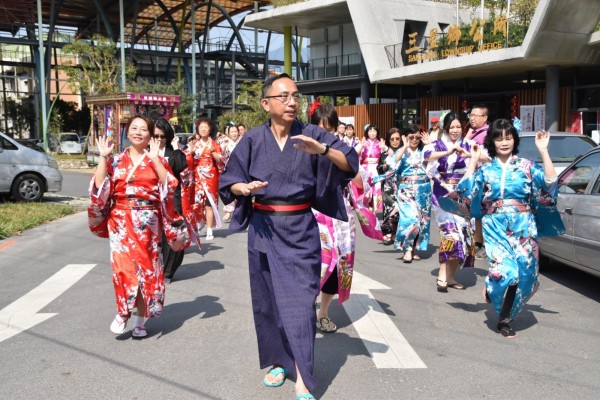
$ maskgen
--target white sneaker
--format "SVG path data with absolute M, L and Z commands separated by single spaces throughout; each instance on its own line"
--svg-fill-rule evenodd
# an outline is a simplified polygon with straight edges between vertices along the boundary
M 111 333 L 112 332 L 116 334 L 121 334 L 125 331 L 127 324 L 128 319 L 122 317 L 118 314 L 117 314 L 114 319 L 110 326 Z

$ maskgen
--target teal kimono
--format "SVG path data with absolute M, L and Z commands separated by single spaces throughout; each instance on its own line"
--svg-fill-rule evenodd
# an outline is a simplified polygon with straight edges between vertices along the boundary
M 399 213 L 399 220 L 393 248 L 403 250 L 404 252 L 417 250 L 422 251 L 427 250 L 429 241 L 431 208 L 431 183 L 423 167 L 423 150 L 417 150 L 413 153 L 407 148 L 396 168 L 396 180 L 397 186 L 396 197 Z
M 543 168 L 531 161 L 513 155 L 504 164 L 496 158 L 479 168 L 471 177 L 461 179 L 457 188 L 459 206 L 476 218 L 482 218 L 482 225 L 488 259 L 490 267 L 486 282 L 487 293 L 496 311 L 500 313 L 506 291 L 509 285 L 517 284 L 517 290 L 510 316 L 511 320 L 517 316 L 527 301 L 536 291 L 538 284 L 539 257 L 538 236 L 554 236 L 564 233 L 564 226 L 556 208 L 557 190 L 556 180 L 548 186 Z

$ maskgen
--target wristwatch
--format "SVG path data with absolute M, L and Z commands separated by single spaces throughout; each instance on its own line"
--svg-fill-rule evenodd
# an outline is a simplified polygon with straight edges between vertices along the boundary
M 329 152 L 330 146 L 329 144 L 325 143 L 320 143 L 325 146 L 325 151 L 324 149 L 323 153 L 319 154 L 319 156 L 324 156 Z

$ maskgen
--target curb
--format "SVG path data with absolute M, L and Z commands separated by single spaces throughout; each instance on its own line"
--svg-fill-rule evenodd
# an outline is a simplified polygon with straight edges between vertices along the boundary
M 85 197 L 73 197 L 49 193 L 45 193 L 42 199 L 44 203 L 61 204 L 69 205 L 73 207 L 79 211 L 86 211 L 90 203 L 90 199 Z

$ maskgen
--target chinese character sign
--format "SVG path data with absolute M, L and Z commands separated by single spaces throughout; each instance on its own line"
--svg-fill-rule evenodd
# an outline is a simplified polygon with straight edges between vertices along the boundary
M 505 38 L 507 37 L 507 33 L 508 21 L 506 16 L 502 15 L 495 17 L 494 23 L 494 27 L 493 32 L 494 36 L 497 32 L 502 32 L 502 33 Z
M 448 42 L 450 43 L 454 43 L 455 46 L 458 46 L 462 33 L 459 25 L 453 25 L 455 26 L 450 26 L 448 30 Z
M 437 40 L 438 31 L 437 28 L 432 28 L 429 33 L 428 44 L 428 49 L 431 50 L 432 50 L 438 47 Z
M 405 50 L 405 54 L 410 54 L 414 52 L 419 51 L 420 49 L 418 45 L 416 45 L 417 40 L 416 39 L 418 32 L 415 32 L 408 34 L 409 40 L 409 44 L 411 47 Z
M 470 36 L 471 34 L 473 42 L 478 42 L 483 39 L 483 33 L 485 24 L 485 20 L 483 19 L 474 19 L 472 25 L 470 32 Z

